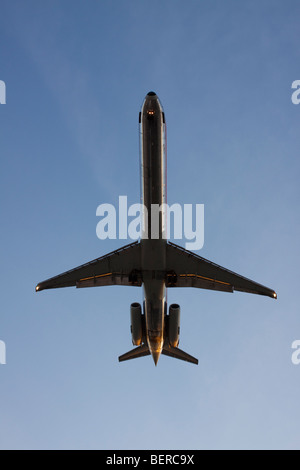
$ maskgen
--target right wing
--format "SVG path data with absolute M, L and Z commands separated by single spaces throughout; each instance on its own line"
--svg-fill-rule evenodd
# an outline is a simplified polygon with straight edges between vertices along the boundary
M 268 296 L 274 298 L 278 298 L 275 291 L 218 265 L 187 250 L 170 242 L 167 245 L 167 287 L 192 287 L 217 290 L 227 292 L 240 291 Z
M 75 286 L 78 287 L 88 287 L 114 285 L 137 286 L 142 286 L 140 245 L 138 242 L 134 242 L 108 254 L 51 278 L 40 283 L 36 287 L 36 291 L 40 291 L 46 289 Z

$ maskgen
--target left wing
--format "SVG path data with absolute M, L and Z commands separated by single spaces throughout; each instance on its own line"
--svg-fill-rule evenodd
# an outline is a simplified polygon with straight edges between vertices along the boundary
M 268 296 L 274 298 L 278 298 L 275 291 L 242 276 L 218 265 L 187 250 L 170 242 L 167 245 L 167 287 L 193 287 L 223 291 L 227 292 L 240 291 Z
M 46 289 L 75 286 L 78 287 L 88 287 L 114 285 L 137 286 L 142 286 L 140 245 L 139 242 L 134 242 L 108 254 L 51 278 L 40 283 L 36 287 L 36 291 L 40 291 Z

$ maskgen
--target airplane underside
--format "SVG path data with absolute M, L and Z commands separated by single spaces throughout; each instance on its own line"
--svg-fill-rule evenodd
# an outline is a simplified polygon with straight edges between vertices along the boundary
M 180 321 L 180 307 L 176 304 L 170 305 L 168 315 L 166 303 L 166 288 L 191 287 L 227 292 L 242 291 L 277 298 L 275 291 L 233 272 L 166 240 L 167 217 L 165 212 L 166 198 L 166 127 L 164 111 L 155 92 L 149 92 L 146 96 L 139 116 L 141 152 L 141 197 L 144 210 L 142 214 L 142 230 L 141 241 L 132 243 L 113 252 L 58 275 L 36 285 L 36 291 L 47 289 L 75 286 L 78 288 L 116 285 L 144 287 L 144 305 L 133 303 L 131 307 L 131 326 L 132 342 L 137 347 L 119 357 L 120 362 L 140 357 L 151 355 L 156 365 L 161 354 L 195 364 L 199 364 L 197 359 L 178 348 Z M 152 215 L 152 207 L 161 208 L 156 216 Z

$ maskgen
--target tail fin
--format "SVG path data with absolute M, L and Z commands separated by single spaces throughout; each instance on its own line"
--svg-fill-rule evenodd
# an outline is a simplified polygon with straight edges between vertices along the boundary
M 189 362 L 198 365 L 198 359 L 192 356 L 187 353 L 176 347 L 177 348 L 165 344 L 162 351 L 162 354 L 175 358 Z
M 120 362 L 136 358 L 150 355 L 150 352 L 147 344 L 143 344 L 142 346 L 139 346 L 120 356 L 119 357 L 119 362 Z

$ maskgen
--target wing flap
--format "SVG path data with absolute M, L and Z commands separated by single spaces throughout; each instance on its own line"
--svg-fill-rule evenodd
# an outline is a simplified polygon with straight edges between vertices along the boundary
M 36 286 L 36 291 L 48 289 L 74 286 L 79 287 L 88 287 L 113 285 L 142 286 L 141 265 L 140 244 L 136 242 L 125 246 L 102 257 L 96 259 L 44 281 L 40 283 Z
M 170 242 L 167 245 L 167 287 L 194 287 L 228 292 L 239 291 L 263 295 L 274 298 L 278 298 L 275 291 L 218 265 L 187 250 Z

